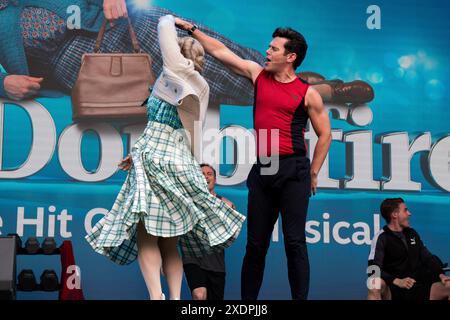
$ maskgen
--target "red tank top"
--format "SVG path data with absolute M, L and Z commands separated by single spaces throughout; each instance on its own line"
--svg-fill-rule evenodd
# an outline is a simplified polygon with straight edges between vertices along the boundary
M 305 107 L 305 96 L 309 86 L 307 83 L 298 78 L 291 82 L 287 83 L 282 83 L 274 79 L 272 74 L 263 70 L 258 76 L 255 82 L 254 123 L 254 129 L 256 130 L 257 152 L 257 156 L 286 155 L 298 154 L 303 156 L 306 155 L 307 148 L 304 137 L 306 124 L 309 117 Z

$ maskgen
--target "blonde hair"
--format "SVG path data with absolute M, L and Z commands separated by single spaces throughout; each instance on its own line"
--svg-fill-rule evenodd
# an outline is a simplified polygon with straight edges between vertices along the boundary
M 203 46 L 195 39 L 191 37 L 183 37 L 178 39 L 178 43 L 182 54 L 185 58 L 191 60 L 194 64 L 194 69 L 201 73 L 203 69 L 205 61 L 205 52 Z

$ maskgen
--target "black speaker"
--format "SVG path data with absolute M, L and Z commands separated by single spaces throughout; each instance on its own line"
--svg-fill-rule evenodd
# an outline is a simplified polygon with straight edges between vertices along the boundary
M 16 243 L 17 245 L 16 239 L 13 235 L 9 237 L 0 237 L 0 300 L 15 300 L 16 296 Z

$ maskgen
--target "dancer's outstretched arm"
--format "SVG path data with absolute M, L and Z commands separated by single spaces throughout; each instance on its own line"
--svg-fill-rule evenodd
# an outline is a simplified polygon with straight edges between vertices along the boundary
M 207 52 L 227 66 L 236 73 L 251 79 L 253 83 L 254 83 L 258 75 L 263 69 L 259 64 L 253 61 L 243 59 L 237 55 L 224 45 L 222 42 L 207 35 L 197 28 L 192 32 L 192 36 L 199 41 Z M 179 18 L 175 18 L 175 23 L 177 27 L 187 31 L 192 30 L 194 25 Z
M 171 15 L 165 15 L 159 19 L 158 28 L 158 38 L 159 42 L 164 66 L 172 70 L 186 69 L 193 62 L 191 62 L 183 56 L 180 50 L 180 46 L 178 44 L 178 39 L 176 30 L 175 25 L 175 18 Z M 194 68 L 192 64 L 192 69 Z

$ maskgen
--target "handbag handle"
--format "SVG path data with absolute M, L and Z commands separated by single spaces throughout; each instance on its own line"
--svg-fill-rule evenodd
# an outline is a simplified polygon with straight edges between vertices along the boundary
M 140 45 L 133 27 L 131 23 L 131 21 L 129 17 L 127 17 L 128 25 L 129 32 L 133 48 L 135 53 L 140 53 L 141 51 Z M 103 40 L 104 34 L 106 30 L 107 19 L 106 21 L 105 19 L 99 31 L 96 41 L 94 49 L 94 53 L 98 53 L 100 51 L 100 47 Z

